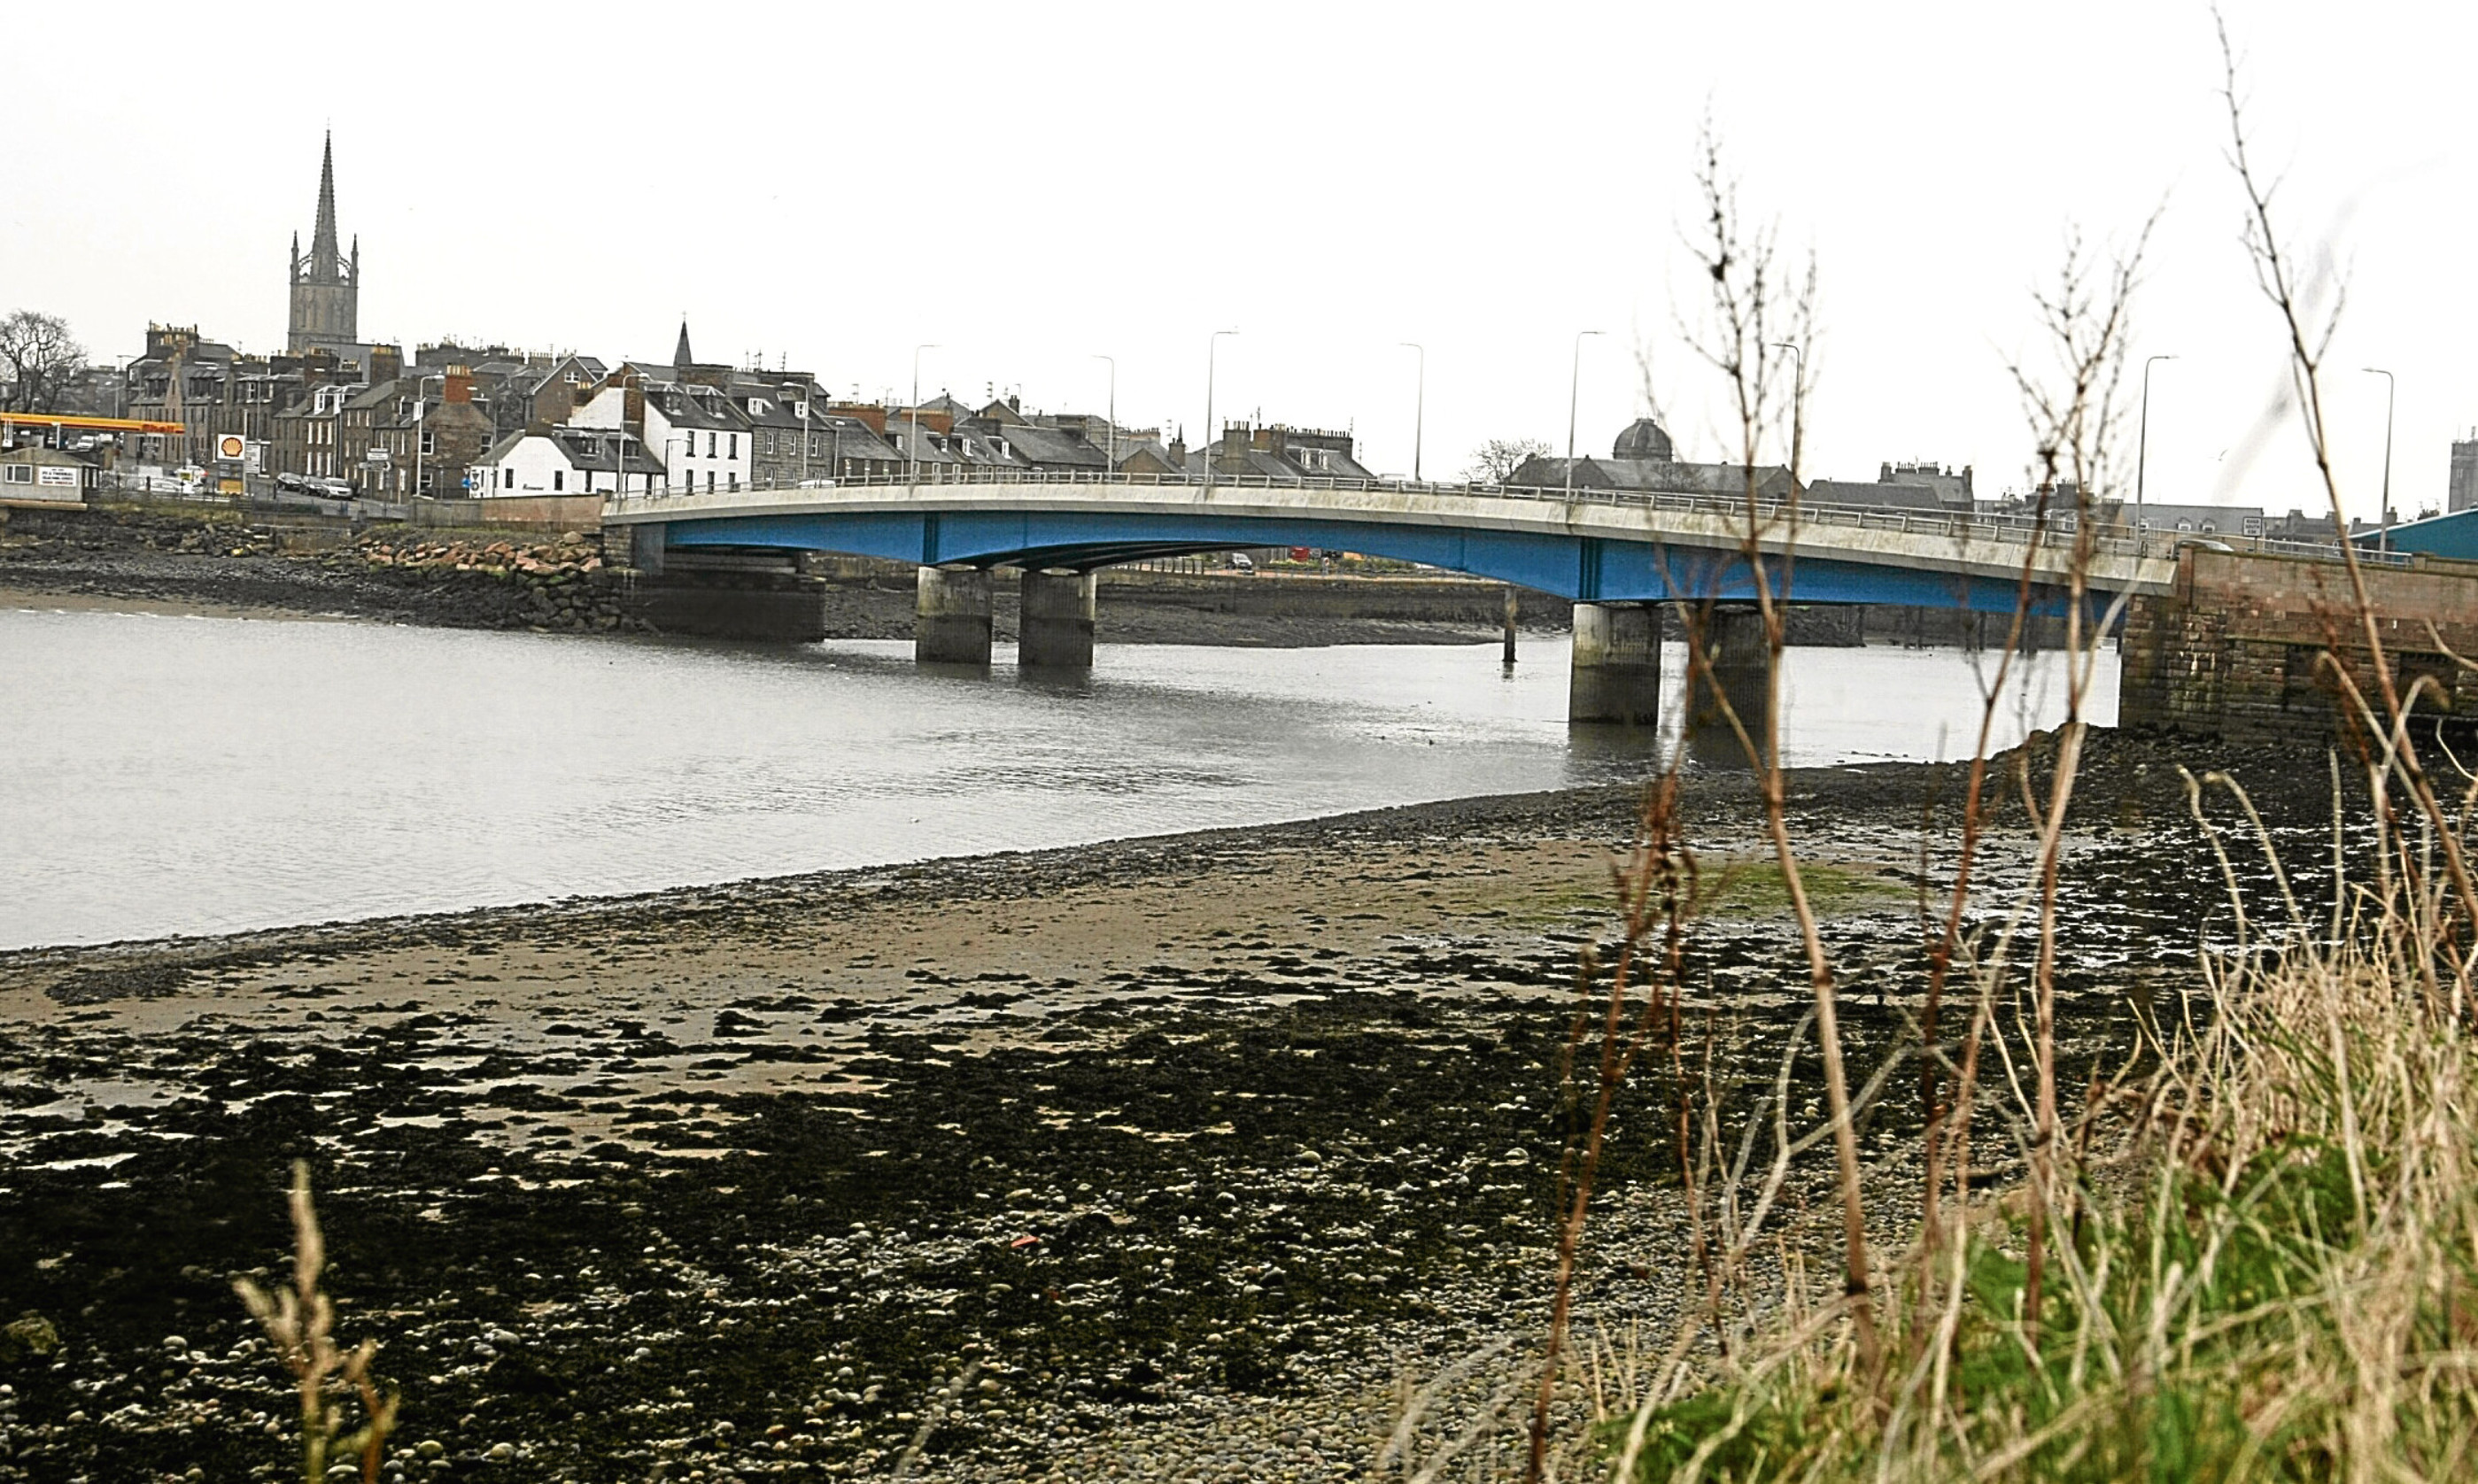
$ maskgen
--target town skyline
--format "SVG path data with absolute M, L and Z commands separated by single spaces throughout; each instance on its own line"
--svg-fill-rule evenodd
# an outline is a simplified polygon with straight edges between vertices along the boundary
M 365 247 L 364 335 L 405 344 L 446 337 L 658 362 L 685 311 L 710 358 L 810 370 L 836 395 L 907 397 L 913 345 L 926 341 L 921 391 L 1101 412 L 1114 355 L 1121 422 L 1202 434 L 1205 336 L 1221 328 L 1216 414 L 1353 430 L 1373 468 L 1410 472 L 1418 342 L 1426 346 L 1425 472 L 1451 475 L 1490 437 L 1563 442 L 1574 331 L 1604 330 L 1583 343 L 1576 415 L 1583 454 L 1645 409 L 1634 352 L 1648 347 L 1663 419 L 1684 446 L 1717 454 L 1717 411 L 1668 321 L 1697 111 L 1651 99 L 1630 167 L 1603 169 L 1573 232 L 1542 204 L 1580 181 L 1572 162 L 1536 162 L 1552 137 L 1518 107 L 1546 95 L 1520 81 L 1499 124 L 1385 109 L 1421 95 L 1420 76 L 1479 82 L 1488 61 L 1471 37 L 1419 40 L 1426 75 L 1383 65 L 1382 37 L 1348 18 L 1319 32 L 1322 65 L 1367 70 L 1378 97 L 1323 119 L 1329 172 L 1303 159 L 1232 165 L 1210 185 L 1175 171 L 1181 146 L 1228 146 L 1244 133 L 1227 120 L 1183 119 L 1154 81 L 1123 94 L 1173 123 L 1159 138 L 1129 133 L 1116 157 L 1043 149 L 1108 139 L 1090 99 L 1061 105 L 990 163 L 963 153 L 990 113 L 926 119 L 918 150 L 1003 207 L 909 214 L 834 212 L 746 160 L 710 166 L 724 227 L 681 233 L 661 190 L 644 191 L 647 231 L 544 233 L 514 213 L 486 233 L 481 213 L 439 212 L 401 165 L 403 132 L 360 104 L 337 108 L 339 215 Z M 2287 507 L 2313 503 L 2291 475 L 2238 469 L 2280 372 L 2235 236 L 2234 198 L 2216 157 L 2209 15 L 2197 7 L 2100 42 L 2063 38 L 2064 72 L 2150 130 L 2132 145 L 2123 121 L 2076 126 L 2005 114 L 1988 77 L 1959 64 L 2004 51 L 2013 35 L 1994 22 L 1960 27 L 1938 55 L 1956 66 L 1912 75 L 1837 141 L 1814 141 L 1753 108 L 1744 35 L 1699 19 L 1672 30 L 1742 180 L 1749 214 L 1777 217 L 1786 249 L 1813 241 L 1824 286 L 1805 474 L 1851 479 L 1898 459 L 1976 465 L 1985 489 L 2018 488 L 2028 459 L 2003 360 L 2028 341 L 2031 288 L 2054 269 L 2070 217 L 2096 242 L 2120 241 L 2164 200 L 2135 349 L 2181 356 L 2156 381 L 2148 479 L 2155 498 Z M 2420 89 L 2368 90 L 2360 64 L 2412 34 L 2402 8 L 2315 60 L 2301 9 L 2266 5 L 2233 13 L 2266 156 L 2287 168 L 2292 223 L 2344 222 L 2352 301 L 2333 356 L 2335 441 L 2356 516 L 2375 514 L 2385 388 L 2360 363 L 2398 372 L 2393 504 L 2403 516 L 2442 500 L 2448 441 L 2478 417 L 2478 386 L 2448 353 L 2471 311 L 2426 264 L 2464 211 L 2442 187 L 2468 149 L 2454 130 L 2419 130 Z M 3 263 L 23 305 L 64 314 L 97 360 L 126 358 L 146 322 L 190 324 L 252 351 L 275 348 L 284 312 L 266 266 L 310 221 L 319 128 L 256 128 L 251 184 L 170 262 L 156 245 L 122 239 L 101 254 L 63 254 L 60 239 L 105 235 L 117 202 L 81 205 L 107 220 L 13 233 Z M 812 156 L 836 197 L 912 151 L 826 138 Z M 1439 212 L 1440 163 L 1401 154 L 1415 121 L 1470 174 L 1507 189 Z M 1590 17 L 1561 13 L 1493 62 L 1514 72 L 1579 40 Z M 1292 103 L 1315 93 L 1264 72 L 1278 26 L 1229 42 L 1225 63 Z M 1001 27 L 958 54 L 967 77 L 1049 45 Z M 1053 176 L 1128 205 L 1097 217 L 1047 199 Z M 193 209 L 201 182 L 177 159 L 156 172 L 161 197 Z M 643 135 L 641 180 L 678 184 L 671 143 Z M 2007 151 L 2057 164 L 2022 183 L 1985 173 Z M 1640 17 L 1605 17 L 1614 52 L 1649 37 Z M 1156 214 L 1135 210 L 1155 166 L 1176 183 Z M 1781 60 L 1792 81 L 1818 75 L 1833 47 Z M 1858 232 L 1843 209 L 1873 193 L 1875 226 Z M 1093 50 L 1103 63 L 1134 44 L 1105 28 Z M 1856 181 L 1829 189 L 1819 178 L 1857 158 Z M 989 212 L 1015 225 L 993 238 L 968 229 Z M 1886 50 L 1854 36 L 1844 66 Z M 2388 158 L 2360 148 L 2370 132 L 2393 139 Z M 99 279 L 114 258 L 152 266 Z M 1227 188 L 1230 210 L 1189 209 Z M 1380 153 L 1409 183 L 1368 168 Z M 1958 13 L 1921 6 L 1916 26 Z M 2417 34 L 2449 40 L 2457 19 Z M 1603 57 L 1584 75 L 1621 76 Z

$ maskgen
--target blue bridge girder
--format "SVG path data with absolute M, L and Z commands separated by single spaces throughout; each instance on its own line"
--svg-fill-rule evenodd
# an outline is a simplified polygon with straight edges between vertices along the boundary
M 804 551 L 892 559 L 923 565 L 1087 569 L 1128 562 L 1252 547 L 1308 547 L 1409 561 L 1584 602 L 1753 601 L 1756 575 L 1742 554 L 1699 546 L 1597 537 L 1292 516 L 1256 517 L 1209 512 L 986 511 L 945 509 L 691 516 L 664 521 L 668 548 Z M 2018 579 L 1910 567 L 1839 555 L 1820 547 L 1766 561 L 1776 596 L 1803 603 L 1906 605 L 2010 614 L 2021 593 Z M 2033 591 L 2033 612 L 2062 615 L 2064 591 L 2042 585 Z

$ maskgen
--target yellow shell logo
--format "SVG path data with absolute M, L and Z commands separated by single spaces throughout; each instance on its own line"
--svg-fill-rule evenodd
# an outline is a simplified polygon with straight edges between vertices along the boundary
M 245 454 L 245 440 L 240 435 L 224 435 L 219 437 L 217 444 L 217 458 L 225 460 L 241 460 Z

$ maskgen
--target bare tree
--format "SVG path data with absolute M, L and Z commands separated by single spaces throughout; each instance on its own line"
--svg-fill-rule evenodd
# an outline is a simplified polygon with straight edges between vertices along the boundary
M 1550 444 L 1537 440 L 1526 439 L 1504 440 L 1487 440 L 1475 451 L 1465 476 L 1475 482 L 1502 484 L 1530 460 L 1551 454 Z
M 9 411 L 55 412 L 69 385 L 86 365 L 85 352 L 72 336 L 64 318 L 21 308 L 0 319 L 0 358 L 8 363 L 12 383 L 7 402 Z

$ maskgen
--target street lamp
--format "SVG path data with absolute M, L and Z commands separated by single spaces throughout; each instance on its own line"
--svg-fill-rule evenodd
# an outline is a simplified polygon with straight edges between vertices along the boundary
M 1398 342 L 1402 347 L 1414 349 L 1418 354 L 1418 378 L 1415 398 L 1415 439 L 1414 484 L 1422 482 L 1422 455 L 1424 440 L 1425 384 L 1425 347 L 1417 342 Z
M 1565 495 L 1570 500 L 1573 490 L 1577 413 L 1580 380 L 1580 349 L 1582 339 L 1603 335 L 1599 330 L 1579 331 L 1575 339 L 1570 376 L 1570 408 L 1569 436 L 1566 448 L 1564 478 Z
M 918 484 L 919 416 L 919 374 L 921 353 L 928 349 L 941 348 L 934 342 L 917 345 L 913 353 L 912 383 L 909 412 L 910 433 L 907 442 L 907 484 Z
M 1794 482 L 1797 476 L 1797 466 L 1802 449 L 1803 424 L 1803 348 L 1795 342 L 1771 342 L 1773 347 L 1790 351 L 1794 364 L 1792 395 L 1793 399 L 1793 411 L 1790 475 Z
M 2396 398 L 2396 379 L 2390 370 L 2364 366 L 2365 373 L 2385 375 L 2388 385 L 2385 458 L 2382 487 L 2382 524 L 2379 539 L 2379 552 L 2389 553 L 2392 520 L 2392 508 L 2390 493 L 2390 482 L 2391 466 L 2394 402 Z M 2345 541 L 2348 538 L 2345 529 L 2336 530 L 2336 539 Z M 2336 511 L 2336 524 L 2346 524 L 2339 519 Z
M 2147 550 L 2147 536 L 2144 516 L 2145 477 L 2147 466 L 2147 426 L 2151 370 L 2154 364 L 2162 361 L 2179 359 L 2176 354 L 2157 354 L 2147 358 L 2144 364 L 2142 398 L 2137 448 L 2137 478 L 2135 529 L 2137 558 Z
M 1115 441 L 1116 427 L 1115 413 L 1115 358 L 1109 355 L 1095 353 L 1090 358 L 1105 361 L 1109 368 L 1107 410 L 1105 414 L 1106 423 L 1105 477 L 1116 473 Z
M 1207 439 L 1204 457 L 1204 483 L 1207 490 L 1211 488 L 1214 469 L 1214 450 L 1217 440 L 1213 417 L 1214 370 L 1219 339 L 1228 336 L 1235 337 L 1239 332 L 1232 329 L 1214 331 L 1208 339 L 1208 371 L 1205 435 Z

